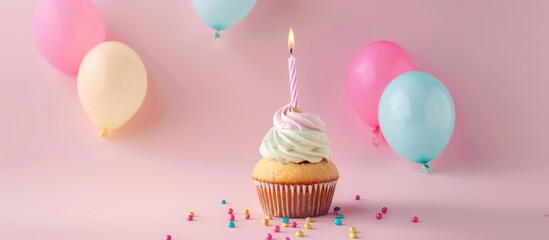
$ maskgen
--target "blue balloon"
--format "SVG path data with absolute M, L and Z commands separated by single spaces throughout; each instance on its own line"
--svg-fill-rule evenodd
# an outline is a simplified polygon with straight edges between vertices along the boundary
M 428 163 L 438 157 L 447 145 L 453 133 L 455 122 L 455 107 L 451 96 L 446 87 L 432 75 L 417 71 L 403 73 L 393 80 L 386 88 L 381 96 L 378 113 L 380 128 L 389 146 L 405 159 L 416 163 L 423 164 L 425 173 L 429 170 Z
M 258 0 L 192 0 L 193 5 L 198 14 L 205 23 L 216 31 L 215 38 L 219 38 L 220 36 L 219 31 L 229 28 L 241 21 L 252 9 L 257 1 Z

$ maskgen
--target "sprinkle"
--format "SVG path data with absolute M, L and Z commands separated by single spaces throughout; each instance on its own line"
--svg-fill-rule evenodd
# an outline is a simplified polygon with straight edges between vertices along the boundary
M 358 237 L 356 232 L 352 232 L 354 233 L 350 233 L 350 238 L 354 239 Z
M 280 230 L 280 226 L 279 225 L 275 225 L 273 228 L 274 233 L 275 232 L 279 232 Z
M 229 221 L 234 221 L 235 220 L 235 216 L 232 214 L 230 215 L 229 216 Z
M 272 235 L 269 233 L 267 233 L 265 239 L 267 240 L 271 240 L 272 239 Z
M 243 214 L 249 214 L 249 210 L 248 209 L 244 209 L 243 212 Z
M 337 210 L 333 212 L 334 215 L 338 215 L 340 212 L 340 210 Z
M 415 217 L 412 217 L 411 221 L 415 223 L 419 222 L 419 218 L 417 216 L 413 216 Z
M 289 237 L 285 237 L 284 240 L 290 240 L 290 238 Z
M 304 220 L 309 223 L 313 221 L 311 217 L 308 217 Z
M 265 219 L 272 220 L 272 217 L 270 215 L 266 215 L 265 218 Z
M 342 213 L 338 214 L 336 218 L 344 218 L 344 214 L 340 214 Z
M 296 237 L 303 237 L 304 235 L 304 233 L 300 230 L 298 230 L 295 234 Z
M 381 210 L 382 213 L 385 214 L 388 212 L 388 208 L 387 207 L 383 207 Z
M 376 219 L 380 220 L 381 219 L 383 218 L 383 214 L 381 213 L 377 213 L 376 215 Z
M 269 220 L 267 219 L 263 219 L 262 222 L 263 226 L 268 226 L 269 224 Z
M 341 218 L 337 218 L 334 220 L 334 224 L 337 225 L 341 225 L 342 223 L 342 219 Z
M 355 200 L 360 200 L 360 195 L 356 195 L 355 198 Z
M 245 217 L 246 220 L 250 219 L 250 214 L 246 214 Z
M 284 223 L 289 223 L 290 219 L 286 217 L 281 220 L 283 224 Z
M 336 206 L 335 208 L 334 206 L 334 211 L 339 211 L 342 209 L 338 206 Z
M 312 227 L 311 223 L 307 223 L 304 225 L 305 229 L 312 229 Z
M 235 227 L 235 223 L 231 221 L 226 225 L 230 228 L 234 228 Z
M 195 213 L 191 211 L 187 213 L 187 216 L 191 216 L 195 217 Z
M 290 225 L 292 228 L 296 228 L 297 227 L 297 223 L 295 222 L 291 222 Z
M 355 227 L 351 227 L 349 230 L 350 233 L 356 233 L 357 231 Z
M 282 223 L 282 227 L 288 227 L 291 226 L 287 223 Z
M 225 199 L 223 199 L 219 202 L 222 204 L 226 204 L 227 203 Z
M 228 214 L 233 214 L 233 209 L 231 208 L 228 209 Z
M 188 215 L 187 218 L 188 221 L 192 221 L 193 220 L 193 216 L 192 215 Z
M 171 240 L 172 239 L 171 235 L 166 235 L 165 240 Z

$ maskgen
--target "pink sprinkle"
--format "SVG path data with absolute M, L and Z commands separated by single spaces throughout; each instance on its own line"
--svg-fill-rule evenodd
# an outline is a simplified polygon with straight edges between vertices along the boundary
M 338 215 L 340 212 L 341 211 L 337 210 L 333 212 L 334 215 Z
M 245 217 L 246 220 L 250 219 L 250 214 L 246 214 Z
M 267 233 L 265 239 L 267 240 L 271 240 L 272 239 L 272 235 L 269 233 Z
M 355 198 L 355 200 L 360 200 L 360 195 L 356 195 Z
M 233 214 L 233 209 L 231 208 L 228 209 L 228 214 Z
M 165 240 L 171 240 L 172 239 L 171 235 L 166 235 Z
M 229 216 L 229 221 L 234 221 L 235 220 L 235 216 L 232 214 L 230 215 Z
M 193 220 L 193 216 L 192 215 L 188 215 L 187 218 L 188 221 L 192 221 Z
M 279 232 L 280 230 L 280 226 L 279 225 L 275 225 L 273 228 L 274 233 L 275 232 Z
M 290 240 L 290 238 L 289 237 L 285 237 L 284 240 Z
M 381 213 L 377 213 L 376 215 L 376 219 L 380 220 L 381 218 L 382 220 L 383 214 Z
M 292 228 L 296 228 L 297 227 L 297 223 L 295 222 L 291 222 L 290 225 Z
M 387 207 L 383 207 L 381 210 L 382 213 L 385 214 L 387 213 L 388 209 Z
M 419 218 L 417 216 L 413 216 L 415 217 L 412 217 L 411 221 L 415 223 L 419 222 Z

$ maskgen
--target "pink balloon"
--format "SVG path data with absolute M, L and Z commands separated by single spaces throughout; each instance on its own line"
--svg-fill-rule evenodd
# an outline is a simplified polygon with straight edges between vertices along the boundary
M 49 63 L 59 70 L 69 75 L 76 76 L 81 62 L 86 53 L 93 47 L 100 43 L 105 41 L 106 37 L 105 25 L 102 16 L 90 0 L 41 0 L 36 7 L 32 20 L 32 31 L 34 41 L 39 51 Z
M 401 47 L 395 43 L 388 41 L 376 41 L 365 46 L 353 57 L 349 65 L 347 75 L 347 89 L 352 105 L 362 120 L 367 124 L 375 128 L 374 133 L 378 130 L 379 126 L 378 117 L 378 107 L 381 96 L 385 88 L 391 81 L 402 73 L 415 70 L 415 65 L 409 54 Z

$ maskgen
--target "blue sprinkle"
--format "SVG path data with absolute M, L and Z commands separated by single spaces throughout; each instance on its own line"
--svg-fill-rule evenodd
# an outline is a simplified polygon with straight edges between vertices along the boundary
M 336 218 L 344 218 L 344 214 L 338 214 Z
M 286 217 L 282 219 L 282 223 L 289 223 L 290 219 Z
M 342 209 L 339 207 L 334 207 L 334 211 L 339 211 Z
M 222 199 L 221 202 L 221 204 L 226 204 L 227 203 L 225 199 Z
M 337 225 L 341 225 L 342 223 L 342 219 L 341 218 L 337 218 L 334 220 L 334 224 Z
M 229 222 L 227 226 L 230 228 L 234 228 L 235 227 L 235 223 L 231 221 L 232 222 Z

